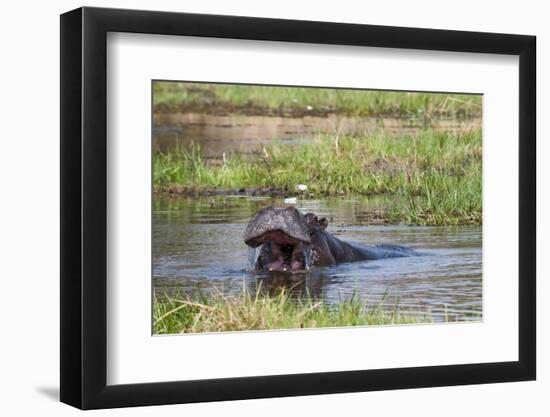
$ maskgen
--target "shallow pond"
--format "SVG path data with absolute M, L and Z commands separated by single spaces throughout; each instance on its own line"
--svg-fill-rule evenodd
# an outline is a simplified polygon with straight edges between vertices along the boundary
M 268 206 L 285 207 L 284 199 L 240 197 L 236 196 L 171 199 L 155 196 L 153 208 L 153 287 L 156 293 L 188 293 L 219 291 L 224 294 L 240 294 L 245 289 L 251 292 L 275 292 L 283 286 L 292 289 L 292 295 L 299 296 L 306 294 L 329 304 L 355 297 L 372 304 L 381 304 L 386 308 L 427 316 L 435 321 L 480 320 L 482 315 L 482 228 L 475 226 L 443 227 L 423 227 L 399 225 L 387 226 L 370 226 L 369 214 L 377 205 L 377 200 L 361 198 L 310 200 L 298 200 L 296 207 L 304 212 L 311 211 L 330 220 L 328 231 L 345 241 L 367 244 L 397 244 L 407 246 L 423 253 L 424 256 L 349 263 L 331 267 L 316 267 L 305 273 L 297 274 L 249 271 L 247 267 L 248 250 L 242 239 L 244 229 L 249 220 L 260 208 Z
M 297 144 L 312 140 L 319 133 L 359 135 L 367 135 L 374 130 L 381 129 L 388 134 L 397 134 L 404 135 L 413 133 L 423 128 L 429 128 L 435 131 L 461 132 L 481 127 L 481 118 L 447 119 L 368 117 L 344 116 L 332 114 L 322 117 L 317 116 L 289 117 L 235 115 L 219 115 L 196 113 L 161 113 L 154 116 L 153 139 L 154 147 L 165 151 L 193 142 L 200 144 L 204 156 L 208 158 L 221 158 L 223 153 L 235 152 L 243 155 L 252 154 L 261 150 L 263 146 L 274 141 Z

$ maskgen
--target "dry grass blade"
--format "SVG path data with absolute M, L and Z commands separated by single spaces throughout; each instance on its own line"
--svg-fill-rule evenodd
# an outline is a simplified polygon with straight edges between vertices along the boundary
M 181 305 L 177 307 L 172 309 L 164 314 L 162 316 L 155 320 L 154 325 L 156 325 L 169 316 L 182 309 L 188 306 L 192 306 L 201 308 L 202 309 L 213 310 L 213 307 L 198 303 L 189 301 L 177 300 L 173 300 L 176 302 L 181 304 Z

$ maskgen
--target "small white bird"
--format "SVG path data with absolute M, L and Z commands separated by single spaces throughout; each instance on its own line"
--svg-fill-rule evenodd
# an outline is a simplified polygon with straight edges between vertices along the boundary
M 297 202 L 297 198 L 295 197 L 291 197 L 289 198 L 285 198 L 284 200 L 285 204 L 296 204 Z
M 308 189 L 307 185 L 303 184 L 298 184 L 297 186 L 296 184 L 296 189 L 300 191 L 306 191 Z

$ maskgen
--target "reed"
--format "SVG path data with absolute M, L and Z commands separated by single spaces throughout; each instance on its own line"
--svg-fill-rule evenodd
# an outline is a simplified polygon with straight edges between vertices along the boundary
M 262 86 L 164 82 L 156 81 L 153 86 L 153 103 L 155 112 L 196 111 L 211 113 L 227 112 L 245 114 L 324 114 L 331 113 L 361 116 L 385 115 L 395 117 L 480 117 L 482 108 L 480 95 L 475 95 L 367 90 Z
M 218 189 L 273 188 L 289 195 L 295 193 L 297 184 L 307 184 L 307 191 L 301 197 L 335 196 L 357 194 L 365 196 L 378 195 L 392 196 L 391 206 L 382 208 L 387 220 L 415 224 L 482 224 L 482 137 L 479 129 L 458 133 L 425 129 L 414 134 L 392 135 L 380 130 L 363 136 L 319 135 L 312 141 L 299 144 L 274 143 L 263 148 L 261 153 L 253 157 L 246 157 L 240 154 L 227 155 L 221 160 L 208 160 L 203 157 L 200 146 L 193 144 L 166 152 L 156 151 L 154 155 L 154 190 L 159 193 L 181 186 L 191 193 L 199 194 Z
M 350 300 L 340 302 L 334 305 L 328 305 L 323 302 L 306 297 L 294 299 L 288 289 L 282 288 L 277 295 L 254 294 L 244 291 L 241 295 L 228 296 L 218 293 L 211 295 L 198 294 L 194 296 L 176 296 L 161 295 L 154 298 L 153 310 L 154 334 L 243 331 L 257 330 L 360 326 L 424 323 L 432 322 L 428 314 L 405 314 L 399 311 L 398 306 L 389 311 L 383 308 L 381 304 L 369 305 L 352 296 Z

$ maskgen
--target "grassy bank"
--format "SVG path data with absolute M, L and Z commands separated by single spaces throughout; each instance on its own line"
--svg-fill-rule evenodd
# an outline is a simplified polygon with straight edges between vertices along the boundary
M 426 130 L 411 136 L 392 136 L 381 131 L 368 137 L 334 136 L 320 136 L 314 141 L 297 146 L 279 143 L 266 146 L 258 157 L 246 158 L 237 154 L 225 157 L 223 161 L 209 161 L 203 158 L 199 146 L 195 145 L 166 153 L 157 151 L 154 156 L 154 187 L 157 193 L 179 187 L 190 193 L 199 193 L 214 189 L 238 189 L 243 187 L 272 188 L 278 189 L 289 195 L 295 195 L 298 183 L 308 185 L 306 197 L 355 194 L 368 195 L 385 195 L 393 197 L 391 207 L 383 207 L 383 214 L 389 221 L 416 224 L 481 224 L 482 216 L 482 142 L 480 130 L 456 134 Z
M 263 115 L 321 115 L 332 113 L 362 116 L 383 115 L 397 117 L 479 117 L 481 113 L 481 95 L 473 95 L 421 93 L 318 88 L 273 87 L 236 85 L 162 82 L 155 82 L 153 86 L 154 93 L 153 104 L 155 113 L 180 111 L 187 112 L 244 114 Z
M 222 295 L 189 297 L 155 297 L 153 310 L 154 334 L 192 333 L 199 332 L 217 332 L 255 330 L 333 327 L 402 324 L 410 324 L 431 321 L 425 316 L 402 315 L 398 310 L 386 311 L 380 306 L 370 306 L 355 300 L 343 301 L 332 307 L 321 302 L 308 299 L 292 300 L 285 289 L 275 296 L 257 294 L 253 297 L 246 292 L 239 296 L 226 297 Z

